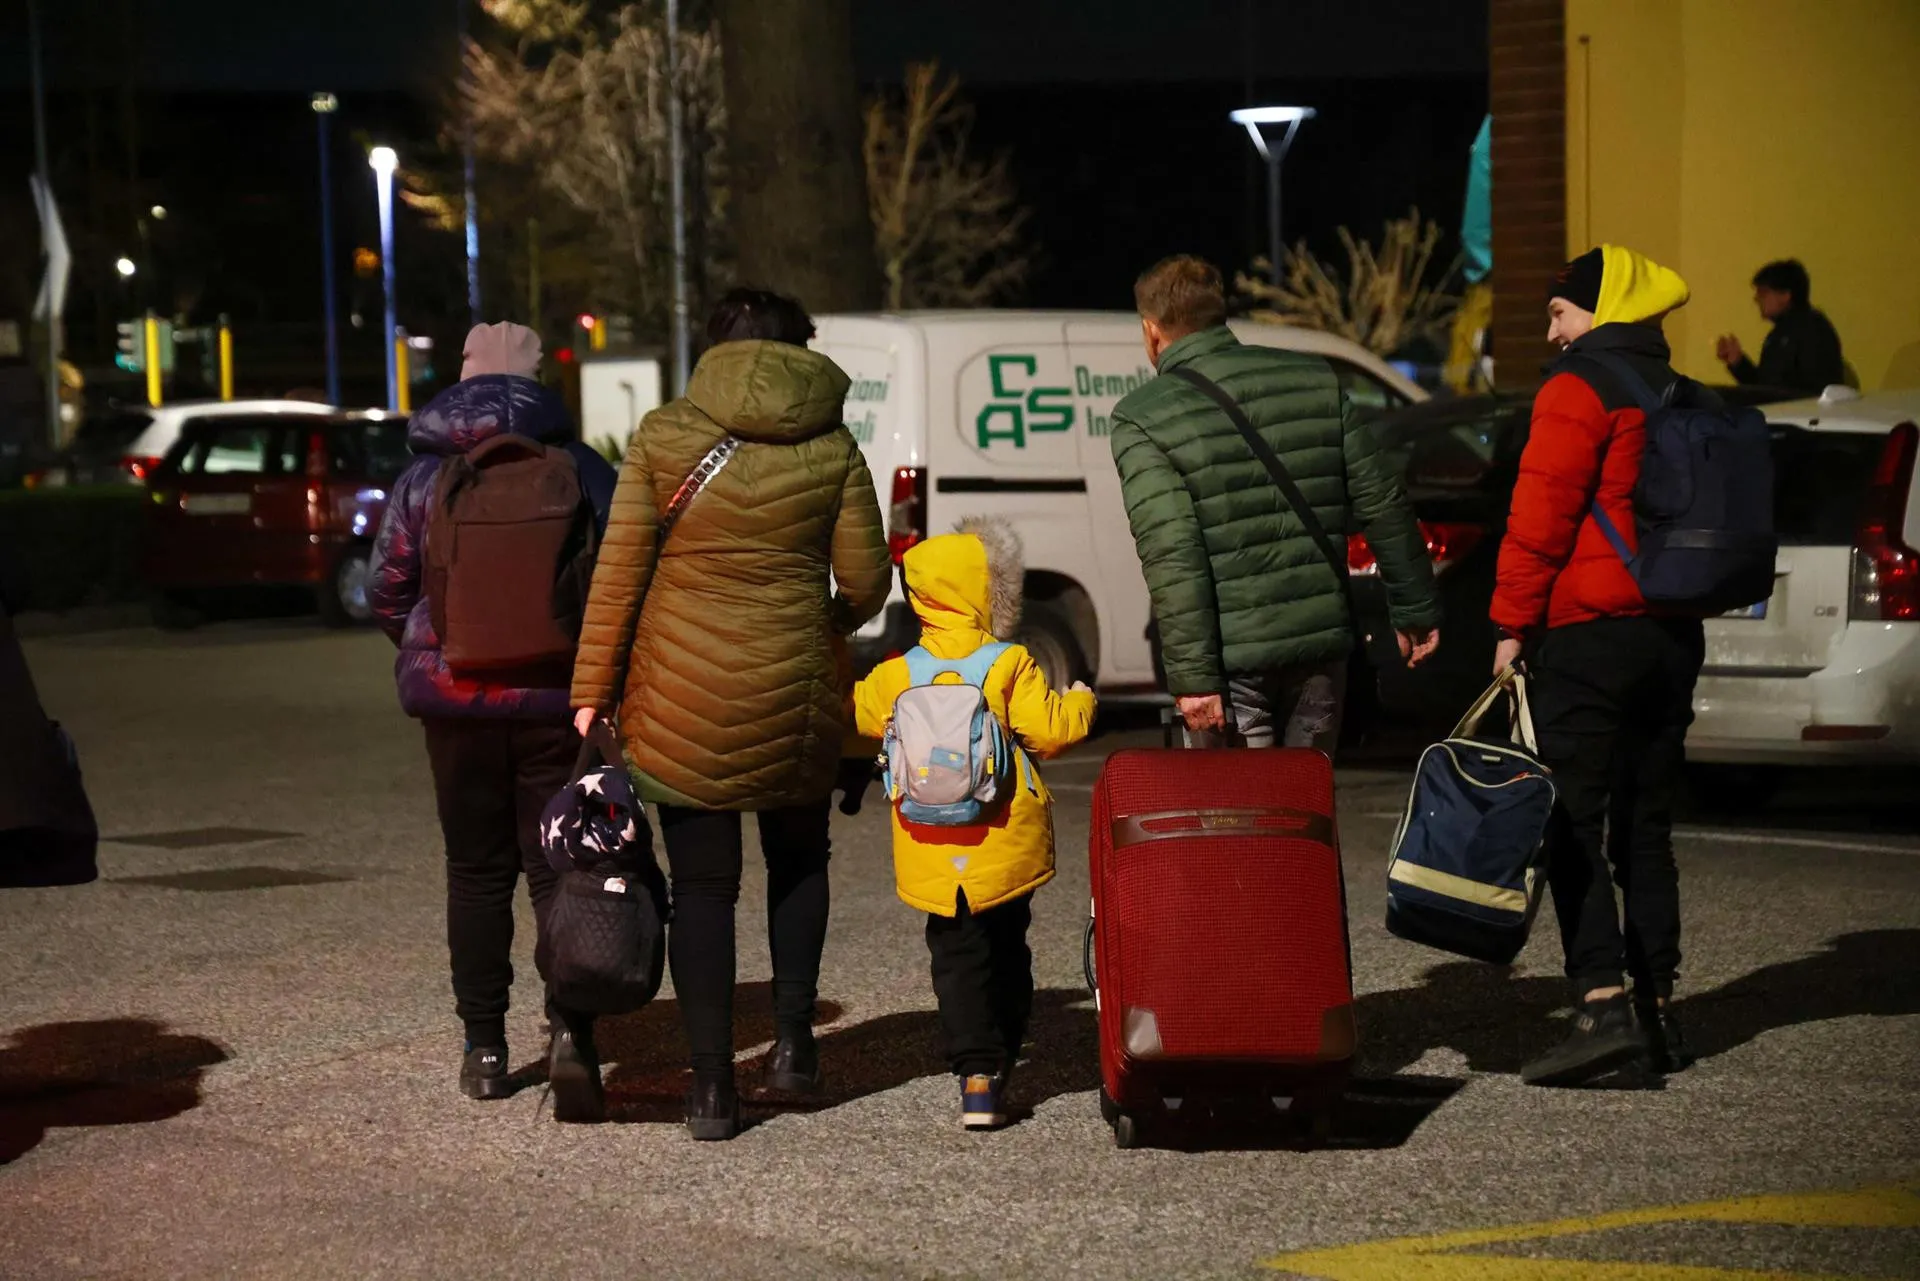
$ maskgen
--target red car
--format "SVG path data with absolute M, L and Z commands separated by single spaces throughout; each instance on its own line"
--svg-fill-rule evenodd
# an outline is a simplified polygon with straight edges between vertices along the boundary
M 245 415 L 205 418 L 191 424 L 151 476 L 145 556 L 145 579 L 155 593 L 156 621 L 169 626 L 191 625 L 205 592 L 216 589 L 261 586 L 298 586 L 312 590 L 323 620 L 333 626 L 353 626 L 371 619 L 367 593 L 368 560 L 393 482 L 409 461 L 405 418 L 372 413 L 319 416 Z

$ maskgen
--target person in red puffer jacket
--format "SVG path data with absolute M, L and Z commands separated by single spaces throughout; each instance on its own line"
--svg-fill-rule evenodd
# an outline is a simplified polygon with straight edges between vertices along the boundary
M 1668 1005 L 1680 961 L 1678 879 L 1672 844 L 1672 809 L 1705 644 L 1699 619 L 1656 617 L 1592 515 L 1599 506 L 1632 543 L 1635 529 L 1633 498 L 1645 445 L 1645 416 L 1628 389 L 1591 356 L 1603 352 L 1622 359 L 1662 395 L 1677 381 L 1660 321 L 1688 299 L 1679 275 L 1619 246 L 1604 245 L 1570 261 L 1549 288 L 1550 339 L 1564 351 L 1537 397 L 1499 561 L 1491 617 L 1503 634 L 1493 663 L 1496 675 L 1525 660 L 1540 757 L 1553 770 L 1560 801 L 1548 837 L 1548 872 L 1578 1012 L 1569 1040 L 1523 1068 L 1523 1080 L 1540 1085 L 1578 1085 L 1644 1059 L 1657 1071 L 1684 1066 L 1685 1050 Z M 1624 898 L 1624 925 L 1613 892 L 1617 882 Z

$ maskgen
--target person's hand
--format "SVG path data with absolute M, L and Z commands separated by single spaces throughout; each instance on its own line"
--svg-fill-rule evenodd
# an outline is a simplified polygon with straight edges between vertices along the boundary
M 1219 694 L 1200 696 L 1182 696 L 1177 699 L 1177 706 L 1189 730 L 1197 733 L 1207 731 L 1223 731 L 1226 727 L 1223 699 Z
M 1070 687 L 1068 692 L 1073 693 L 1093 693 L 1092 689 L 1083 681 L 1076 680 Z
M 595 721 L 599 716 L 598 710 L 590 707 L 583 707 L 576 710 L 574 721 L 574 725 L 579 736 L 585 738 L 591 729 Z
M 1522 649 L 1522 641 L 1514 638 L 1504 638 L 1497 644 L 1493 666 L 1493 674 L 1497 679 L 1518 663 Z
M 1738 364 L 1746 357 L 1738 337 L 1729 333 L 1720 337 L 1716 343 L 1716 354 L 1721 363 L 1731 366 Z
M 1416 668 L 1434 653 L 1440 642 L 1439 628 L 1400 630 L 1396 635 L 1400 654 L 1409 668 Z

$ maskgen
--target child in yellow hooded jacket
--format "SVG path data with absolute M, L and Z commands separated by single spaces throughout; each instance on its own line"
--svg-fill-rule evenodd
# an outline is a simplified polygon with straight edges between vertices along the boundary
M 1032 787 L 1020 786 L 980 824 L 935 827 L 910 822 L 893 806 L 894 854 L 898 893 L 906 903 L 926 913 L 931 966 L 952 1071 L 962 1079 L 963 1123 L 973 1129 L 1003 1125 L 1005 1083 L 1023 1042 L 1033 997 L 1031 954 L 1026 942 L 1033 892 L 1055 875 L 1051 796 L 1032 761 L 1055 756 L 1088 736 L 1097 710 L 1094 694 L 1081 683 L 1064 693 L 1054 691 L 1027 649 L 1013 644 L 994 662 L 982 687 L 987 705 L 1025 754 Z M 922 625 L 921 645 L 937 659 L 958 660 L 1016 630 L 1024 572 L 1018 538 L 1003 522 L 968 520 L 957 533 L 933 537 L 909 550 L 902 561 L 908 598 Z M 858 733 L 873 738 L 884 736 L 897 698 L 911 686 L 907 660 L 898 657 L 879 666 L 854 688 Z

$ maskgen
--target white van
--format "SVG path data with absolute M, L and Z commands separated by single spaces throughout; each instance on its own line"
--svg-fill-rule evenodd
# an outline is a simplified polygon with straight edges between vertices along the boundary
M 1146 694 L 1159 688 L 1148 636 L 1149 597 L 1126 516 L 1107 437 L 1117 400 L 1151 377 L 1137 316 L 1123 312 L 954 311 L 818 317 L 815 347 L 834 359 L 852 378 L 846 416 L 865 453 L 884 507 L 896 563 L 911 544 L 972 514 L 1011 520 L 1024 541 L 1027 570 L 1025 617 L 1020 635 L 1057 689 L 1083 678 L 1109 694 Z M 1328 357 L 1354 404 L 1378 412 L 1427 398 L 1420 388 L 1363 347 L 1318 331 L 1238 321 L 1231 328 L 1245 342 Z M 897 585 L 884 615 L 859 633 L 855 647 L 864 664 L 913 645 L 917 627 Z

